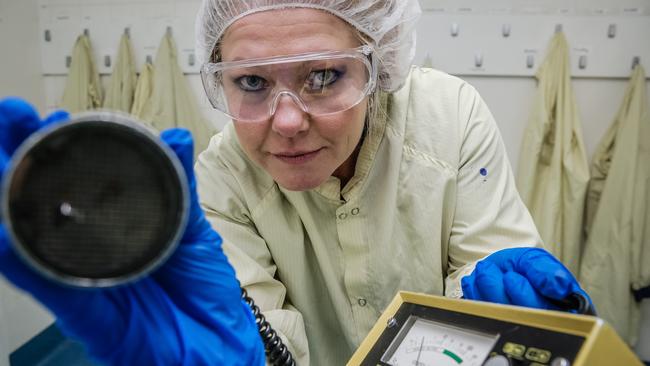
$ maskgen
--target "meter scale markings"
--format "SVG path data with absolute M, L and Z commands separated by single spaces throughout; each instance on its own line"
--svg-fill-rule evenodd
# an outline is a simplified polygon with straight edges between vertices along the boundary
M 451 350 L 446 348 L 434 345 L 427 345 L 423 342 L 421 347 L 407 347 L 406 353 L 412 353 L 414 352 L 418 354 L 425 354 L 429 352 L 434 352 L 448 357 L 454 360 L 458 364 L 462 364 L 463 360 L 460 356 Z M 467 351 L 471 351 L 471 347 Z
M 393 366 L 467 366 L 480 366 L 486 358 L 497 340 L 498 335 L 485 334 L 423 319 L 412 316 L 406 323 L 381 360 Z
M 445 364 L 461 365 L 465 360 L 455 352 L 447 348 L 429 344 L 429 346 L 423 342 L 421 347 L 409 345 L 405 348 L 405 353 L 415 355 L 417 361 L 412 363 L 412 365 L 428 365 L 432 362 L 437 365 L 446 357 Z M 470 345 L 469 348 L 462 351 L 464 353 L 471 352 L 472 348 Z M 399 358 L 395 357 L 390 361 L 394 362 L 398 362 Z M 469 356 L 474 360 L 478 357 L 475 355 Z M 396 366 L 402 363 L 395 363 Z M 453 361 L 453 363 L 449 362 Z

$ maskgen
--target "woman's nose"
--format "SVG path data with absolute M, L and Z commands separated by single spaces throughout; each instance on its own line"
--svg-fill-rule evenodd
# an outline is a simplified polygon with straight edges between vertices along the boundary
M 275 110 L 271 120 L 273 132 L 274 131 L 284 137 L 290 138 L 294 137 L 303 131 L 307 130 L 309 126 L 307 114 L 293 97 L 289 95 L 282 95 L 277 102 Z

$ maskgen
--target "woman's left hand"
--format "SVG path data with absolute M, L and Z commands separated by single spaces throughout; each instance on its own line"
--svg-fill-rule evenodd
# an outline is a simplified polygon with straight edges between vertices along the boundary
M 591 300 L 568 269 L 558 260 L 544 249 L 536 248 L 511 248 L 498 251 L 477 263 L 475 270 L 461 280 L 462 288 L 466 299 L 485 301 L 544 309 L 578 311 L 578 309 L 573 309 L 569 300 L 573 297 L 580 296 L 588 302 L 584 308 L 593 311 L 593 304 Z

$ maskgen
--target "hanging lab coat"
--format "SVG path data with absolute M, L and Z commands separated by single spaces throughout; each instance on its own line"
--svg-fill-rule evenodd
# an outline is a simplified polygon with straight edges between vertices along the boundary
M 594 301 L 599 315 L 611 323 L 623 338 L 631 344 L 635 343 L 638 335 L 639 315 L 639 304 L 635 302 L 631 292 L 650 285 L 650 111 L 647 100 L 645 73 L 641 66 L 637 66 L 633 73 L 621 107 L 614 122 L 599 145 L 592 163 L 592 169 L 596 178 L 590 186 L 587 210 L 592 218 L 588 224 L 589 228 L 580 275 L 581 282 Z
M 137 81 L 131 113 L 133 115 L 143 121 L 151 117 L 151 100 L 153 89 L 154 68 L 151 63 L 148 62 L 143 65 L 142 71 Z
M 128 113 L 131 111 L 137 79 L 132 49 L 130 39 L 127 35 L 123 35 L 121 39 L 118 53 L 112 75 L 110 85 L 106 94 L 106 98 L 104 102 L 104 108 L 122 111 Z
M 169 32 L 163 39 L 155 59 L 154 68 L 153 88 L 150 111 L 143 116 L 144 119 L 151 122 L 156 129 L 161 130 L 173 127 L 181 127 L 189 129 L 192 133 L 194 140 L 195 157 L 206 148 L 210 139 L 217 131 L 205 121 L 199 109 L 194 95 L 177 61 L 177 50 L 172 36 Z
M 539 230 L 546 247 L 566 265 L 576 276 L 579 268 L 583 216 L 586 191 L 589 179 L 588 164 L 584 147 L 580 122 L 570 80 L 569 53 L 568 45 L 563 34 L 559 32 L 552 39 L 546 59 L 537 74 L 538 89 L 532 112 L 522 141 L 517 180 L 517 185 L 522 198 L 529 209 Z
M 72 113 L 99 108 L 102 103 L 102 90 L 99 75 L 94 60 L 94 55 L 89 38 L 85 34 L 78 37 L 73 50 L 71 63 L 60 107 Z

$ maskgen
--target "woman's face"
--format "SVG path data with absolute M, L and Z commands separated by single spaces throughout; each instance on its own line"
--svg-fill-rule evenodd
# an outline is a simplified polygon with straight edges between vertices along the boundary
M 306 113 L 288 96 L 283 96 L 279 101 L 274 115 L 264 122 L 256 123 L 234 121 L 234 125 L 241 145 L 250 158 L 268 172 L 279 185 L 289 190 L 302 191 L 317 187 L 332 175 L 338 177 L 344 184 L 353 176 L 356 162 L 357 148 L 363 132 L 367 106 L 367 98 L 350 110 L 326 116 L 313 117 Z M 335 16 L 323 11 L 312 9 L 284 9 L 257 13 L 246 16 L 232 24 L 227 30 L 220 45 L 222 61 L 229 61 L 306 53 L 311 52 L 349 49 L 358 47 L 360 43 L 353 28 L 347 23 Z

